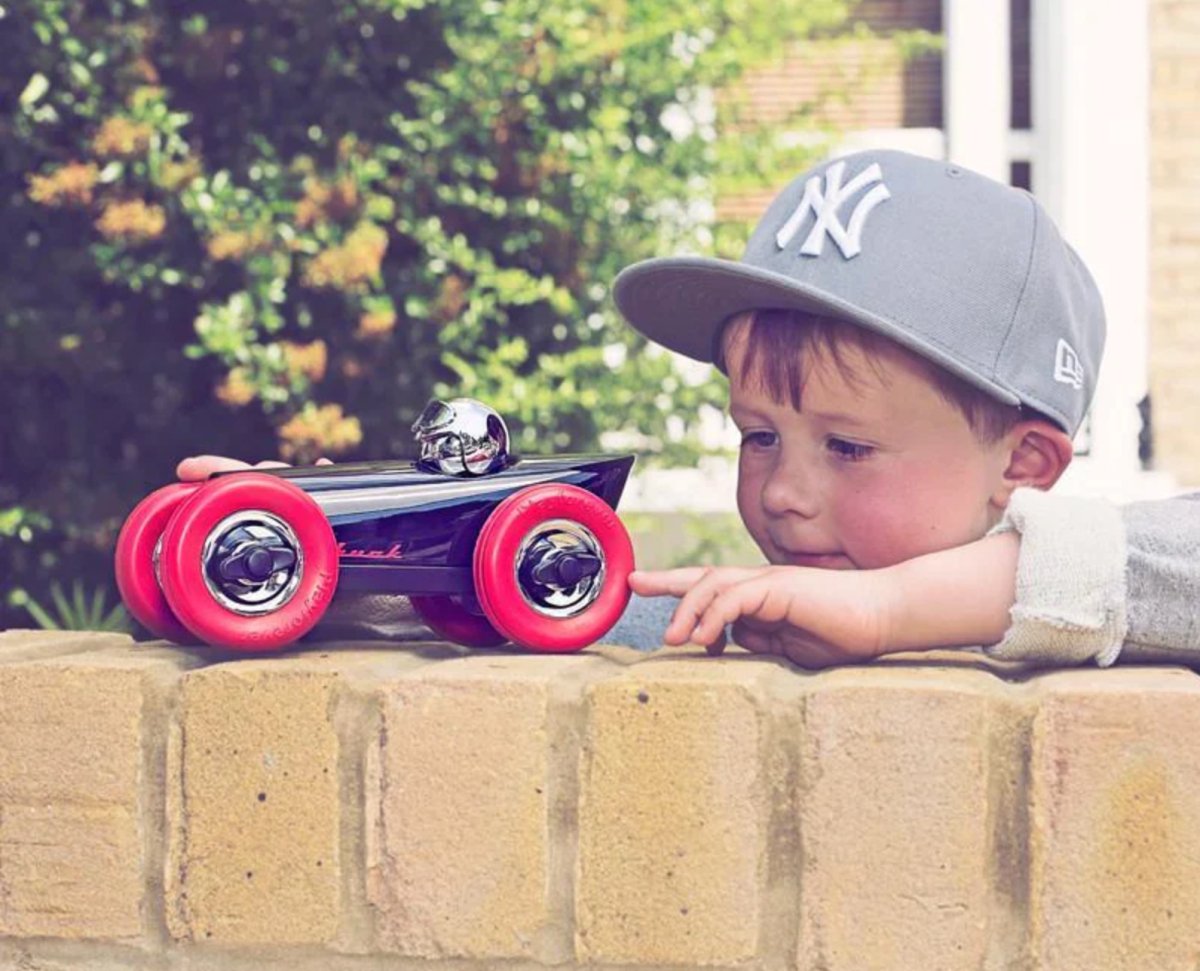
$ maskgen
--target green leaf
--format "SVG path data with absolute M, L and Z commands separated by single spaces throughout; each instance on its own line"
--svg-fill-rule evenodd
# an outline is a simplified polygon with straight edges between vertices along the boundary
M 66 626 L 69 630 L 72 626 L 72 608 L 60 583 L 56 580 L 51 586 L 51 596 L 61 622 L 59 626 Z
M 39 72 L 35 72 L 30 78 L 19 97 L 19 102 L 23 108 L 28 108 L 37 103 L 47 92 L 50 86 L 49 80 Z
M 99 629 L 104 617 L 104 592 L 103 588 L 98 586 L 94 590 L 90 605 L 87 613 L 89 629 Z
M 58 623 L 35 601 L 31 598 L 24 604 L 25 608 L 41 629 L 57 630 L 61 629 Z

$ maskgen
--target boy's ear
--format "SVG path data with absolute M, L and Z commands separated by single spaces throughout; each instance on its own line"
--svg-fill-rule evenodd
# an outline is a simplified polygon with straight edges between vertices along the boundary
M 994 500 L 1002 508 L 1006 508 L 1012 493 L 1017 487 L 1031 487 L 1046 491 L 1054 485 L 1072 460 L 1074 452 L 1071 438 L 1063 431 L 1047 421 L 1036 419 L 1016 423 L 1004 438 L 1007 466 L 1003 474 L 1003 480 Z

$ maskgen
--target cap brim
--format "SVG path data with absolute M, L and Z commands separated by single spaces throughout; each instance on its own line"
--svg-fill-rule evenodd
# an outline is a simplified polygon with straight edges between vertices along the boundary
M 614 282 L 613 295 L 616 306 L 633 327 L 657 343 L 693 359 L 709 363 L 714 361 L 715 342 L 720 327 L 730 315 L 748 309 L 776 308 L 797 310 L 857 323 L 891 339 L 1011 405 L 1021 402 L 1016 393 L 985 378 L 909 331 L 826 292 L 786 276 L 739 262 L 701 257 L 669 257 L 642 261 L 622 270 Z

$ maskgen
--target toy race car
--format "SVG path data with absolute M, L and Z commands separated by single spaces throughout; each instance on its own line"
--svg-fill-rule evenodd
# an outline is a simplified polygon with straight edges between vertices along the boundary
M 581 649 L 601 637 L 622 615 L 630 595 L 626 579 L 633 568 L 633 545 L 615 510 L 634 457 L 593 455 L 518 458 L 510 454 L 507 428 L 498 414 L 481 402 L 466 398 L 431 402 L 413 426 L 421 451 L 416 462 L 380 462 L 220 473 L 201 483 L 173 483 L 154 492 L 135 507 L 122 527 L 114 554 L 118 588 L 131 614 L 156 636 L 184 643 L 196 641 L 247 652 L 275 651 L 303 636 L 321 619 L 337 588 L 408 595 L 420 618 L 440 637 L 469 646 L 497 646 L 508 641 L 535 652 L 566 652 Z

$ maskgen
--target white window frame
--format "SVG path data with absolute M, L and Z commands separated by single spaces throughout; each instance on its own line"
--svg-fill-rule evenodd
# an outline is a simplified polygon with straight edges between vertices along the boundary
M 1087 453 L 1074 463 L 1063 485 L 1072 490 L 1125 498 L 1171 491 L 1165 476 L 1143 474 L 1137 448 L 1141 425 L 1138 406 L 1148 387 L 1149 245 L 1149 85 L 1150 63 L 1148 0 L 1097 3 L 1093 0 L 1031 0 L 1030 39 L 1033 131 L 1011 130 L 1010 0 L 942 0 L 946 43 L 944 86 L 947 157 L 1007 183 L 1013 162 L 1030 162 L 1032 190 L 1094 274 L 1104 300 L 1108 322 L 1106 350 L 1086 434 Z

